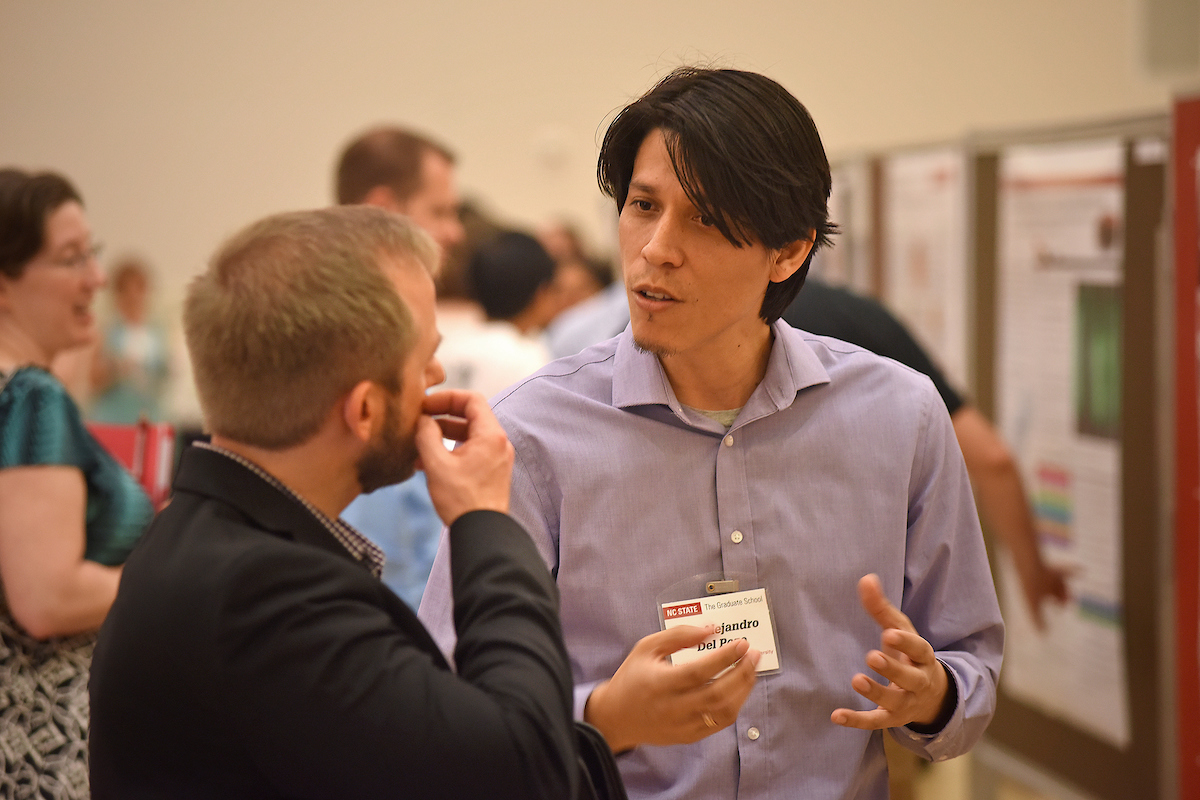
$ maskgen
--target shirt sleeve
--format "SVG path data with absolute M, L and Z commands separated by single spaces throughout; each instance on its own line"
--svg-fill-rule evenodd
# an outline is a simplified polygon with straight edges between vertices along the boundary
M 1003 649 L 1004 630 L 977 515 L 967 475 L 947 413 L 931 394 L 926 406 L 924 432 L 914 460 L 910 493 L 904 587 L 901 608 L 924 638 L 928 640 L 954 680 L 959 701 L 948 723 L 937 734 L 920 734 L 906 727 L 890 729 L 899 744 L 931 760 L 945 760 L 965 753 L 979 741 L 993 714 Z
M 78 409 L 65 390 L 53 376 L 40 370 L 26 368 L 13 376 L 9 385 L 0 394 L 0 468 L 23 466 L 59 465 L 87 468 L 87 450 L 84 444 L 85 431 Z
M 458 638 L 458 675 L 439 667 L 373 600 L 379 585 L 366 581 L 349 587 L 341 564 L 311 557 L 298 547 L 272 570 L 305 587 L 306 602 L 249 575 L 233 584 L 244 588 L 226 604 L 223 698 L 232 712 L 231 734 L 238 733 L 271 783 L 287 796 L 388 796 L 396 794 L 435 798 L 573 798 L 578 777 L 571 712 L 571 678 L 558 618 L 558 591 L 524 532 L 509 516 L 478 510 L 456 520 L 448 535 L 453 557 L 451 579 Z M 261 570 L 261 558 L 245 568 Z

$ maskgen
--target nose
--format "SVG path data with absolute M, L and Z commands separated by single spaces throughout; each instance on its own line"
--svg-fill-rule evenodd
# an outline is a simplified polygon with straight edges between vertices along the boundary
M 446 250 L 462 242 L 465 238 L 465 228 L 455 214 L 443 222 L 442 239 L 441 243 Z
M 642 249 L 642 255 L 650 264 L 666 266 L 678 266 L 682 260 L 682 251 L 680 245 L 678 229 L 667 214 L 663 214 L 653 222 L 649 237 Z
M 438 358 L 434 356 L 429 363 L 426 373 L 427 389 L 445 382 L 446 378 L 446 373 Z
M 89 255 L 86 270 L 86 278 L 89 285 L 95 288 L 101 288 L 107 284 L 108 277 L 106 272 L 95 255 Z

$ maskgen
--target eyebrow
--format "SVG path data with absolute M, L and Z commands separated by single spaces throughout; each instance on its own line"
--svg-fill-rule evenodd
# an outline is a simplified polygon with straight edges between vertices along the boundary
M 639 192 L 652 194 L 656 191 L 655 187 L 643 182 L 637 181 L 631 181 L 628 188 L 629 192 Z

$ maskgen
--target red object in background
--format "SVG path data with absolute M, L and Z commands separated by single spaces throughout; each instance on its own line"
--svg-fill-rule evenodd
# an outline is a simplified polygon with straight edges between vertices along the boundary
M 1200 423 L 1197 338 L 1200 334 L 1197 306 L 1200 302 L 1200 181 L 1200 97 L 1176 100 L 1173 116 L 1173 147 L 1176 364 L 1175 428 L 1176 432 L 1176 484 L 1175 591 L 1179 796 L 1181 800 L 1200 800 Z
M 143 421 L 132 425 L 116 424 L 88 423 L 87 428 L 97 441 L 120 463 L 132 473 L 149 495 L 155 509 L 160 507 L 169 494 L 174 460 L 175 434 L 173 427 L 168 424 Z

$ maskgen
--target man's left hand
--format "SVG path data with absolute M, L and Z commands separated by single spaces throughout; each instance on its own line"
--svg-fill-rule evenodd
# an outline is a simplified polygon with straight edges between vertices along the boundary
M 861 673 L 855 675 L 850 683 L 855 691 L 878 706 L 874 710 L 862 711 L 840 708 L 831 713 L 831 721 L 841 726 L 864 729 L 883 729 L 911 724 L 927 725 L 938 719 L 948 690 L 948 678 L 931 645 L 917 633 L 909 618 L 887 600 L 878 577 L 871 573 L 859 580 L 858 589 L 862 605 L 882 629 L 881 649 L 868 652 L 865 659 L 867 667 L 890 681 L 886 686 Z

